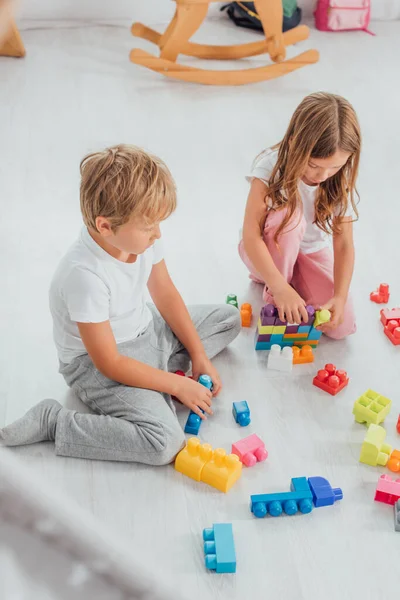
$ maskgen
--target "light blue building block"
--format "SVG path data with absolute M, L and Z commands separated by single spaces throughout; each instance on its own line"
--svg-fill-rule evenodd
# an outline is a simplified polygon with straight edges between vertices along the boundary
M 320 331 L 312 327 L 309 333 L 307 340 L 318 340 L 320 339 L 322 335 L 322 331 Z
M 259 518 L 265 517 L 268 513 L 272 516 L 279 516 L 284 512 L 289 515 L 292 515 L 299 511 L 304 514 L 311 512 L 313 508 L 312 500 L 313 496 L 306 478 L 301 476 L 300 478 L 292 478 L 291 483 L 290 492 L 269 494 L 252 495 L 250 508 L 254 515 Z
M 243 427 L 249 425 L 251 421 L 250 414 L 250 410 L 247 401 L 241 401 L 239 402 L 233 402 L 233 406 L 232 411 L 234 418 L 237 423 Z
M 270 350 L 271 346 L 271 342 L 257 342 L 255 348 L 257 350 Z
M 198 435 L 202 420 L 201 417 L 192 411 L 190 411 L 187 421 L 185 425 L 184 432 L 193 435 Z M 213 386 L 212 381 L 209 375 L 201 375 L 197 382 L 211 390 Z
M 272 334 L 270 340 L 271 344 L 276 344 L 281 345 L 283 341 L 283 334 Z
M 301 325 L 302 326 L 299 326 L 298 331 L 299 335 L 301 333 L 309 333 L 311 329 L 311 326 L 307 325 Z
M 212 528 L 203 529 L 204 550 L 205 556 L 205 565 L 207 569 L 215 570 L 218 573 L 236 573 L 236 558 L 232 526 L 229 522 L 224 524 L 214 524 Z

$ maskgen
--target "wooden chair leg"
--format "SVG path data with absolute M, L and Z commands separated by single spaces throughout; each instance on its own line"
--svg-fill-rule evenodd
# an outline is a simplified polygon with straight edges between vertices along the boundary
M 176 15 L 173 20 L 174 22 L 171 28 L 168 32 L 168 36 L 161 50 L 160 57 L 170 61 L 176 61 L 177 56 L 180 54 L 185 44 L 198 29 L 202 23 L 207 14 L 209 5 L 207 1 L 206 3 L 186 5 L 177 4 Z
M 19 57 L 25 56 L 25 49 L 19 32 L 14 22 L 11 18 L 10 24 L 7 31 L 0 42 L 0 56 Z
M 285 59 L 286 53 L 282 32 L 283 14 L 283 9 L 282 0 L 255 0 L 255 7 L 261 21 L 267 41 L 268 52 L 271 59 L 275 62 L 279 62 Z

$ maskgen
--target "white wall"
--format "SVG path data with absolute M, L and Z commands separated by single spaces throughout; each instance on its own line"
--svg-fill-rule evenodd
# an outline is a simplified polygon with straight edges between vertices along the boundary
M 67 19 L 72 20 L 76 19 L 91 20 L 142 20 L 148 23 L 166 22 L 170 19 L 174 9 L 174 0 L 19 0 L 19 17 L 27 19 Z M 372 0 L 372 17 L 379 19 L 391 19 L 400 18 L 400 0 Z M 317 0 L 298 0 L 298 4 L 303 9 L 305 17 L 311 15 Z M 210 14 L 214 15 L 218 14 L 219 3 L 210 6 Z

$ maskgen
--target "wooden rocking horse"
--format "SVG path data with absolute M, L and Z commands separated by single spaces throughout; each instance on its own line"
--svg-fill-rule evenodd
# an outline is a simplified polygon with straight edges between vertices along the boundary
M 21 57 L 25 56 L 25 49 L 19 32 L 10 14 L 5 12 L 7 10 L 0 6 L 0 17 L 6 21 L 5 23 L 1 23 L 1 26 L 4 27 L 4 31 L 0 31 L 1 35 L 0 36 L 0 56 L 17 57 Z
M 283 11 L 282 0 L 255 0 L 255 6 L 264 29 L 265 39 L 257 42 L 229 46 L 207 45 L 189 42 L 190 38 L 198 29 L 207 15 L 209 4 L 218 0 L 176 0 L 175 14 L 163 35 L 139 23 L 134 23 L 131 28 L 132 34 L 156 44 L 160 50 L 160 56 L 155 56 L 141 49 L 133 49 L 130 54 L 130 61 L 172 78 L 209 85 L 239 85 L 258 82 L 278 77 L 309 64 L 316 63 L 320 54 L 315 50 L 308 50 L 290 59 L 286 59 L 286 47 L 308 38 L 309 34 L 308 27 L 301 25 L 282 34 Z M 253 68 L 237 70 L 208 70 L 195 68 L 177 63 L 176 60 L 179 54 L 205 59 L 231 60 L 260 55 L 267 52 L 274 64 Z

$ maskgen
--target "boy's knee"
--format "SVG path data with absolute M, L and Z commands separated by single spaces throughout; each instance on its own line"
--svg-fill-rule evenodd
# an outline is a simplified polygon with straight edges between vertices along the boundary
M 154 460 L 152 464 L 159 466 L 170 464 L 175 458 L 179 451 L 184 447 L 186 442 L 184 433 L 177 420 L 173 426 L 162 426 L 162 431 L 161 436 L 157 436 L 156 442 L 154 445 L 156 451 L 153 455 Z
M 227 325 L 227 329 L 232 329 L 235 335 L 233 336 L 236 337 L 241 330 L 241 318 L 240 311 L 234 306 L 227 304 L 221 307 L 222 314 L 222 319 Z

